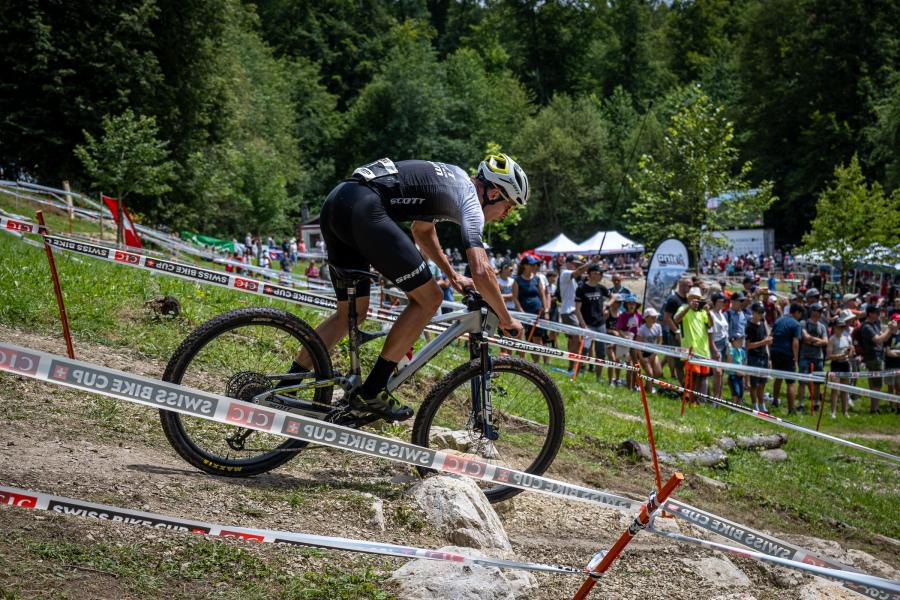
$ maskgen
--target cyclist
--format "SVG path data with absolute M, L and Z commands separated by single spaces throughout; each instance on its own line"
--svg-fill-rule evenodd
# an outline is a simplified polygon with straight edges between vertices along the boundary
M 475 287 L 500 319 L 500 328 L 518 337 L 524 327 L 511 316 L 504 302 L 482 240 L 483 223 L 502 219 L 513 210 L 526 205 L 530 191 L 525 173 L 516 162 L 504 154 L 488 156 L 480 165 L 476 177 L 471 177 L 460 167 L 439 162 L 419 160 L 393 161 L 385 158 L 358 168 L 330 192 L 323 205 L 320 220 L 329 263 L 339 268 L 367 270 L 372 266 L 406 293 L 409 302 L 389 332 L 380 355 L 359 391 L 348 398 L 351 410 L 361 413 L 373 413 L 392 421 L 401 421 L 412 417 L 412 408 L 399 404 L 385 389 L 391 373 L 440 306 L 443 296 L 426 263 L 429 258 L 447 275 L 453 288 L 460 292 L 469 287 Z M 447 220 L 458 223 L 473 278 L 463 277 L 452 268 L 439 244 L 434 222 Z M 348 332 L 348 294 L 332 271 L 332 279 L 338 303 L 337 311 L 318 326 L 316 330 L 330 351 Z M 369 281 L 357 286 L 357 314 L 365 316 L 369 303 Z M 292 373 L 305 369 L 302 351 L 291 368 Z M 412 241 L 397 224 L 411 221 Z

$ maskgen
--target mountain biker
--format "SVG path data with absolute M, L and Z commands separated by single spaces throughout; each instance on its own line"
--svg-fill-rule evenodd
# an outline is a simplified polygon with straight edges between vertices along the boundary
M 462 293 L 465 288 L 475 287 L 500 319 L 500 327 L 518 337 L 524 327 L 511 316 L 504 302 L 482 241 L 483 223 L 502 219 L 513 210 L 526 205 L 530 191 L 525 173 L 515 161 L 503 154 L 489 156 L 480 163 L 476 177 L 471 177 L 460 167 L 439 162 L 419 160 L 393 161 L 387 158 L 359 167 L 329 193 L 322 207 L 320 222 L 329 263 L 339 268 L 367 270 L 372 266 L 406 293 L 409 302 L 387 335 L 380 355 L 360 390 L 349 397 L 350 408 L 355 412 L 376 414 L 388 420 L 401 421 L 412 417 L 412 408 L 399 404 L 385 389 L 391 373 L 440 306 L 443 296 L 426 263 L 429 258 L 447 275 L 453 288 Z M 472 274 L 472 279 L 456 273 L 441 249 L 435 227 L 436 221 L 452 221 L 460 226 L 463 244 Z M 338 303 L 337 311 L 318 326 L 316 330 L 330 351 L 348 332 L 348 294 L 332 271 L 332 279 Z M 369 303 L 369 281 L 357 285 L 357 314 L 365 316 Z M 304 354 L 301 350 L 290 372 L 304 371 Z M 411 222 L 412 241 L 397 222 Z

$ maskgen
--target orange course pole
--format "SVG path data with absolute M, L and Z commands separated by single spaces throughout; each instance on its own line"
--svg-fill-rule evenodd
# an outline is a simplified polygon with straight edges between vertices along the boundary
M 576 362 L 573 370 L 573 374 L 572 381 L 576 381 L 579 369 L 581 362 Z M 584 349 L 585 343 L 585 336 L 581 336 L 579 346 L 578 355 L 582 355 Z
M 651 515 L 663 504 L 684 479 L 684 475 L 676 471 L 658 493 L 652 494 L 647 503 L 643 504 L 639 514 L 628 528 L 620 537 L 599 563 L 590 572 L 596 574 L 605 573 L 635 535 L 649 523 Z M 573 600 L 584 600 L 596 583 L 595 576 L 589 576 L 573 597 Z
M 656 449 L 648 403 L 644 385 L 644 377 L 640 363 L 636 363 L 635 366 L 638 369 L 637 376 L 646 421 L 648 436 L 657 486 L 657 492 L 662 490 L 661 476 Z
M 51 246 L 45 240 L 44 244 L 47 257 L 50 268 L 54 290 L 63 329 L 63 333 L 66 344 L 68 357 L 73 359 L 75 358 L 74 349 L 62 293 L 54 258 Z M 38 210 L 36 213 L 37 220 L 41 226 L 41 233 L 46 233 L 46 229 L 42 211 Z

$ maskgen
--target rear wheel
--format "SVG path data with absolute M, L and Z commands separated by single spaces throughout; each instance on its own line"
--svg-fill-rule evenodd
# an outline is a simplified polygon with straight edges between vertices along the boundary
M 304 321 L 285 311 L 268 308 L 245 308 L 226 312 L 204 323 L 186 338 L 172 356 L 163 375 L 164 380 L 227 396 L 251 403 L 253 397 L 276 385 L 268 376 L 287 372 L 297 351 L 303 348 L 311 358 L 313 366 L 312 375 L 304 382 L 332 378 L 332 365 L 325 346 L 315 331 Z M 190 464 L 208 473 L 230 476 L 249 476 L 272 470 L 294 457 L 308 443 L 261 432 L 168 411 L 161 410 L 160 415 L 165 436 L 178 453 Z M 330 403 L 332 386 L 300 392 L 297 397 L 326 405 Z
M 500 437 L 492 442 L 482 437 L 473 414 L 472 389 L 480 389 L 481 373 L 481 360 L 474 360 L 459 367 L 445 376 L 431 391 L 418 411 L 414 424 L 412 441 L 421 446 L 463 454 L 481 460 L 538 475 L 543 474 L 553 461 L 560 447 L 564 431 L 564 409 L 559 389 L 548 375 L 533 363 L 512 357 L 494 357 L 491 385 L 491 398 L 493 409 L 493 424 Z M 505 500 L 519 493 L 521 489 L 484 482 L 482 488 L 490 502 Z M 419 468 L 423 475 L 430 469 Z

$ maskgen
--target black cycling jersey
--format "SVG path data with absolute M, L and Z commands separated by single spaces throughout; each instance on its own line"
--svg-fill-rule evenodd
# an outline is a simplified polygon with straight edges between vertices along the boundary
M 394 163 L 387 158 L 355 169 L 352 177 L 333 189 L 323 205 L 320 221 L 329 263 L 342 268 L 367 269 L 372 266 L 407 293 L 433 278 L 421 254 L 409 237 L 396 223 L 404 221 L 451 221 L 460 224 L 464 247 L 482 247 L 483 212 L 477 198 L 474 185 L 468 175 L 458 167 L 435 162 L 411 160 Z M 346 290 L 333 278 L 338 300 L 347 300 Z M 365 282 L 357 288 L 357 296 L 368 296 L 370 287 Z
M 482 234 L 484 223 L 484 215 L 476 194 L 475 187 L 468 174 L 459 167 L 438 162 L 415 160 L 400 161 L 395 164 L 387 158 L 354 170 L 353 178 L 363 181 L 382 198 L 386 212 L 396 222 L 415 221 L 452 221 L 460 226 L 464 248 L 483 247 Z

